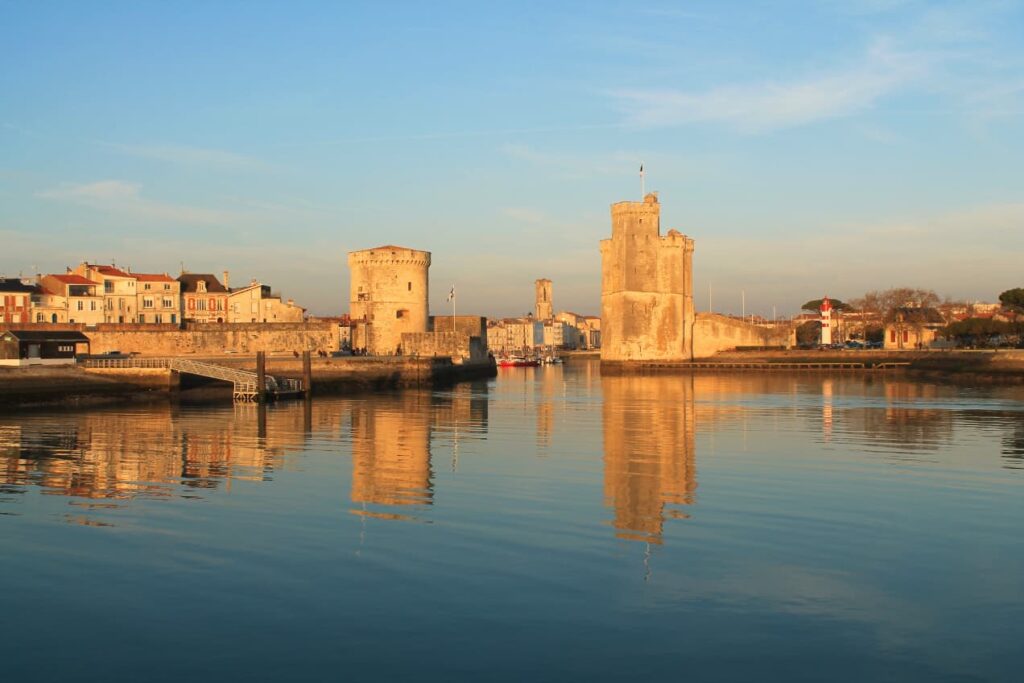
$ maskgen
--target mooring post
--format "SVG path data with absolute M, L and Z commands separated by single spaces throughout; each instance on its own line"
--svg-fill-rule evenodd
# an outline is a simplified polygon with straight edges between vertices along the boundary
M 311 396 L 312 379 L 311 366 L 311 352 L 307 350 L 303 352 L 302 360 L 303 364 L 303 389 L 306 397 Z
M 265 355 L 265 351 L 258 351 L 256 356 L 257 392 L 257 401 L 261 404 L 266 401 L 266 380 Z

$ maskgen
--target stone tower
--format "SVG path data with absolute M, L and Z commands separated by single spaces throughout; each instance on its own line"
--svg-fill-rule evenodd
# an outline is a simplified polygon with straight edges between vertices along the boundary
M 372 355 L 394 354 L 400 351 L 403 333 L 422 333 L 428 330 L 429 267 L 431 263 L 431 252 L 390 245 L 350 253 L 348 257 L 350 272 L 350 315 L 355 326 L 352 343 L 354 348 L 364 348 Z
M 612 237 L 601 241 L 602 267 L 602 361 L 619 362 L 660 360 L 665 361 L 682 361 L 691 359 L 694 316 L 692 289 L 692 262 L 693 240 L 672 229 L 663 237 L 660 232 L 660 206 L 656 194 L 650 193 L 640 202 L 619 202 L 611 206 Z
M 542 321 L 552 319 L 553 317 L 553 307 L 552 292 L 553 288 L 552 281 L 548 279 L 539 279 L 535 281 L 536 304 L 535 305 L 535 318 Z

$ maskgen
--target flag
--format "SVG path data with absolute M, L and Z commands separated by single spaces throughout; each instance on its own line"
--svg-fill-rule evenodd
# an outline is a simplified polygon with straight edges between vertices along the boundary
M 447 300 L 449 302 L 453 301 L 455 297 L 455 286 L 453 285 L 450 290 Z
M 643 164 L 641 163 L 639 172 L 642 176 L 644 172 Z

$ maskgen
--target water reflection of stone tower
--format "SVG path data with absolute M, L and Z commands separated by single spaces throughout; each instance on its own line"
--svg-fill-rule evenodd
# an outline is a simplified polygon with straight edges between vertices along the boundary
M 351 416 L 353 469 L 351 499 L 354 504 L 369 504 L 391 506 L 401 506 L 430 504 L 432 500 L 430 452 L 431 420 L 430 394 L 425 392 L 406 392 L 397 400 L 379 401 L 371 399 L 354 404 Z
M 553 318 L 553 285 L 551 280 L 547 279 L 539 279 L 535 281 L 535 319 L 545 321 Z
M 401 346 L 403 333 L 422 333 L 428 330 L 429 269 L 432 257 L 429 252 L 389 245 L 349 253 L 348 260 L 350 271 L 350 314 L 355 326 L 352 345 L 357 348 L 366 348 L 368 352 L 375 355 L 396 353 Z
M 691 377 L 626 376 L 602 376 L 605 491 L 606 504 L 614 509 L 613 525 L 618 531 L 617 536 L 624 539 L 661 543 L 664 519 L 686 517 L 677 506 L 693 504 L 696 487 L 693 390 Z
M 618 202 L 611 207 L 612 237 L 601 241 L 602 270 L 601 361 L 682 360 L 690 358 L 692 349 L 691 336 L 694 318 L 692 290 L 692 262 L 693 240 L 672 229 L 663 237 L 660 233 L 660 206 L 656 194 L 648 194 L 642 202 Z

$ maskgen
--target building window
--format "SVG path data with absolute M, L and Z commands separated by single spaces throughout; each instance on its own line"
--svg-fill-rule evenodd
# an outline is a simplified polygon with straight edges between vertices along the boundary
M 144 290 L 150 290 L 151 288 L 151 284 L 149 283 L 145 283 L 144 286 Z
M 359 293 L 357 297 L 357 300 L 361 302 L 369 301 L 371 299 L 370 298 L 368 293 Z
M 412 281 L 408 282 L 407 287 L 408 291 L 412 292 Z
M 171 308 L 173 307 L 173 303 L 172 299 L 168 298 L 164 298 L 162 302 L 163 306 L 163 308 Z
M 169 283 L 165 283 L 163 286 L 163 289 L 166 290 L 170 290 L 170 285 Z
M 44 322 L 44 317 L 43 313 L 39 312 L 37 312 L 36 317 L 36 322 Z
M 81 311 L 84 310 L 84 302 L 78 300 L 77 305 L 77 310 Z
M 114 290 L 113 282 L 109 280 L 104 281 L 104 292 L 109 294 L 113 292 Z
M 407 317 L 409 311 L 405 309 L 401 309 L 396 311 L 396 317 L 397 319 L 401 319 Z
M 206 285 L 205 281 L 201 280 L 200 279 L 197 283 L 197 292 L 202 292 L 200 293 L 206 292 Z
M 150 309 L 154 307 L 152 298 L 146 297 L 143 301 L 143 307 L 146 309 Z
M 154 317 L 154 322 L 159 324 L 163 322 L 161 314 L 155 314 Z
M 90 301 L 90 310 L 95 311 L 96 309 L 96 302 L 94 301 Z
M 207 310 L 206 309 L 206 300 L 204 299 L 201 299 L 197 300 L 197 306 L 198 310 L 203 311 Z

